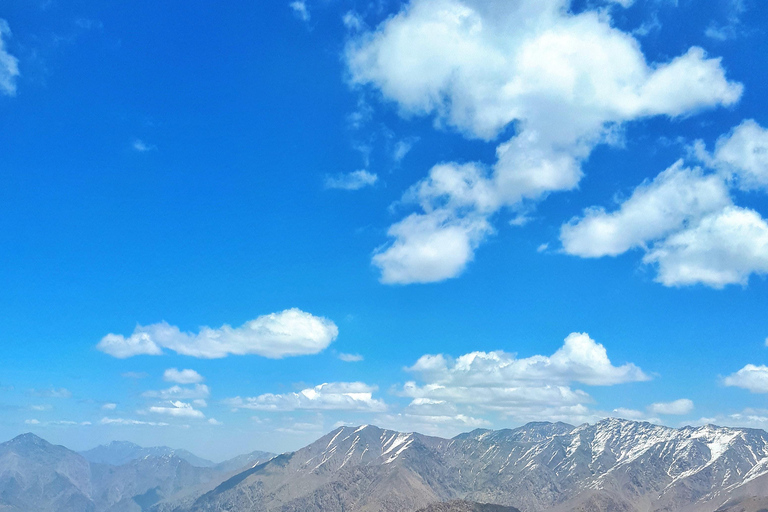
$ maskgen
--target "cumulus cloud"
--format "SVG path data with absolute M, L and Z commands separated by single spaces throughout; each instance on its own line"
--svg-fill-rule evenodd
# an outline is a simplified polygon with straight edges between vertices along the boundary
M 16 80 L 20 73 L 18 66 L 18 59 L 10 54 L 6 50 L 4 38 L 9 38 L 11 34 L 10 28 L 6 20 L 0 18 L 0 93 L 13 97 L 16 93 Z
M 719 170 L 742 190 L 768 190 L 768 131 L 753 120 L 749 119 L 744 121 L 730 132 L 718 138 L 712 155 L 704 154 L 704 159 L 712 166 Z
M 481 215 L 457 217 L 444 208 L 425 214 L 413 214 L 389 228 L 388 235 L 396 240 L 393 243 L 379 248 L 373 257 L 373 264 L 381 269 L 381 282 L 388 284 L 426 283 L 440 281 L 460 275 L 474 256 L 475 249 L 493 229 L 487 219 Z
M 378 176 L 366 170 L 359 170 L 344 174 L 338 174 L 331 176 L 326 176 L 325 181 L 325 188 L 330 189 L 353 190 L 358 190 L 368 186 L 374 185 L 378 180 Z
M 657 280 L 667 286 L 682 286 L 700 283 L 716 288 L 721 288 L 730 284 L 746 285 L 751 274 L 764 275 L 768 274 L 768 224 L 755 210 L 731 206 L 703 218 L 696 225 L 670 236 L 658 244 L 643 258 L 644 262 L 658 264 L 658 275 Z
M 648 409 L 652 414 L 667 415 L 684 415 L 689 413 L 693 410 L 694 406 L 693 402 L 689 399 L 680 399 L 670 402 L 653 403 Z
M 181 384 L 193 384 L 202 382 L 204 379 L 199 373 L 191 369 L 187 369 L 179 370 L 175 368 L 172 368 L 165 370 L 163 377 L 166 382 L 173 382 Z
M 201 384 L 197 384 L 193 387 L 184 387 L 177 385 L 171 387 L 163 390 L 153 390 L 144 392 L 142 396 L 149 398 L 157 398 L 166 400 L 177 399 L 203 399 L 208 397 L 210 393 L 208 386 Z
M 605 347 L 582 333 L 573 333 L 565 339 L 564 345 L 551 356 L 536 355 L 526 358 L 518 358 L 513 354 L 501 351 L 491 352 L 473 352 L 454 359 L 441 354 L 422 356 L 408 371 L 418 375 L 423 385 L 411 380 L 403 386 L 401 394 L 411 398 L 410 410 L 432 410 L 432 415 L 441 416 L 432 409 L 443 410 L 447 407 L 461 407 L 460 412 L 469 416 L 473 411 L 493 411 L 522 420 L 568 420 L 592 418 L 595 414 L 585 406 L 593 400 L 586 392 L 569 387 L 573 383 L 602 386 L 649 380 L 648 376 L 632 362 L 617 367 L 609 360 Z
M 137 355 L 161 355 L 164 348 L 183 355 L 201 358 L 221 358 L 230 355 L 240 355 L 253 354 L 276 359 L 291 356 L 315 354 L 325 349 L 338 336 L 338 327 L 331 321 L 294 308 L 277 313 L 261 316 L 236 328 L 226 325 L 216 329 L 204 327 L 196 334 L 183 332 L 177 327 L 164 322 L 145 326 L 137 326 L 132 335 L 127 337 L 110 333 L 98 343 L 96 348 L 116 358 L 125 358 Z
M 645 251 L 642 261 L 657 268 L 657 281 L 667 286 L 685 286 L 697 284 L 718 288 L 733 284 L 747 285 L 750 275 L 768 275 L 768 225 L 758 212 L 734 205 L 730 189 L 734 186 L 746 191 L 764 188 L 768 183 L 768 132 L 752 121 L 745 121 L 729 133 L 719 138 L 711 155 L 700 140 L 694 144 L 692 154 L 709 169 L 689 168 L 679 161 L 652 180 L 644 182 L 611 213 L 600 207 L 592 207 L 561 227 L 560 238 L 565 253 L 587 258 L 619 255 L 633 249 Z
M 724 378 L 723 383 L 727 386 L 739 387 L 748 390 L 753 393 L 768 393 L 768 366 L 748 364 L 733 374 Z
M 238 397 L 228 399 L 224 402 L 234 409 L 246 409 L 268 411 L 323 410 L 378 412 L 386 410 L 386 405 L 383 401 L 373 398 L 373 394 L 379 388 L 360 382 L 337 382 L 335 383 L 326 383 L 297 392 L 281 394 L 274 394 L 268 393 L 253 397 L 242 398 Z
M 104 410 L 114 410 L 117 408 L 117 404 L 115 403 L 106 403 L 102 405 L 101 409 Z
M 561 228 L 560 238 L 566 253 L 583 257 L 616 256 L 634 248 L 645 247 L 648 243 L 678 231 L 693 220 L 700 218 L 705 214 L 719 210 L 732 203 L 726 184 L 716 175 L 705 176 L 700 168 L 691 169 L 684 167 L 682 161 L 678 161 L 651 181 L 647 181 L 636 188 L 630 197 L 622 203 L 616 211 L 609 212 L 599 207 L 588 208 L 580 218 L 575 218 Z
M 517 2 L 468 0 L 414 0 L 372 30 L 361 30 L 352 36 L 344 54 L 353 86 L 368 86 L 379 90 L 385 99 L 394 102 L 404 115 L 432 116 L 438 126 L 450 127 L 469 137 L 492 141 L 514 121 L 517 134 L 498 145 L 496 162 L 490 166 L 475 164 L 475 169 L 450 162 L 459 188 L 445 187 L 439 167 L 415 187 L 421 193 L 408 195 L 423 210 L 390 228 L 390 243 L 378 251 L 373 262 L 382 270 L 382 282 L 401 283 L 438 281 L 459 275 L 492 229 L 463 234 L 461 242 L 443 247 L 434 242 L 446 231 L 455 243 L 457 226 L 488 224 L 491 216 L 503 208 L 515 209 L 527 202 L 540 200 L 551 192 L 575 189 L 583 174 L 580 166 L 597 144 L 617 142 L 623 122 L 658 115 L 674 117 L 738 101 L 743 87 L 726 79 L 720 60 L 695 47 L 668 62 L 648 63 L 635 37 L 614 27 L 607 12 L 586 11 L 575 15 L 568 10 L 568 0 L 525 0 Z M 421 227 L 417 237 L 410 228 Z M 435 262 L 442 272 L 431 271 Z
M 204 418 L 205 416 L 203 412 L 194 408 L 190 403 L 179 401 L 171 401 L 168 405 L 158 406 L 151 406 L 148 410 L 152 413 L 167 415 L 176 417 L 191 418 Z

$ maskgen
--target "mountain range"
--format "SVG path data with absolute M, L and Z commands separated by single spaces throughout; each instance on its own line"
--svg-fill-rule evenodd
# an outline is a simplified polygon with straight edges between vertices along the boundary
M 474 511 L 535 512 L 763 512 L 768 509 L 768 433 L 761 430 L 712 426 L 673 428 L 626 420 L 607 419 L 592 425 L 573 426 L 563 423 L 531 423 L 515 429 L 473 431 L 449 439 L 385 430 L 374 426 L 340 427 L 300 450 L 276 456 L 269 454 L 241 456 L 229 464 L 196 466 L 183 458 L 188 452 L 160 448 L 148 449 L 116 443 L 78 454 L 27 433 L 0 446 L 0 512 L 386 512 L 470 512 Z M 144 455 L 124 462 L 127 452 Z

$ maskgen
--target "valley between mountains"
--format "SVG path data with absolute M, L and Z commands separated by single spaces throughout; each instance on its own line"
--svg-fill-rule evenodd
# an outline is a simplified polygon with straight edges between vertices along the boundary
M 340 427 L 298 451 L 277 455 L 258 451 L 216 465 L 185 451 L 162 447 L 144 448 L 120 441 L 79 453 L 49 443 L 33 434 L 24 434 L 0 445 L 0 512 L 498 512 L 675 512 L 759 512 L 768 509 L 768 433 L 760 430 L 711 426 L 673 428 L 619 419 L 607 419 L 592 425 L 573 426 L 563 423 L 532 423 L 515 429 L 477 430 L 447 439 L 381 429 L 374 426 Z

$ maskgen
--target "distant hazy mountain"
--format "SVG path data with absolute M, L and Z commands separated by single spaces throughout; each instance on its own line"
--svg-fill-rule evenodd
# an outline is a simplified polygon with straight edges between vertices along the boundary
M 83 453 L 98 462 L 89 462 L 84 456 L 61 446 L 55 446 L 32 434 L 25 434 L 0 445 L 0 512 L 141 512 L 164 500 L 177 502 L 192 501 L 236 472 L 233 468 L 242 469 L 258 461 L 267 460 L 273 455 L 261 452 L 244 455 L 212 467 L 198 467 L 187 460 L 214 465 L 183 450 L 173 450 L 169 448 L 144 448 L 125 442 L 112 443 Z
M 24 434 L 0 445 L 0 512 L 92 512 L 96 509 L 91 499 L 92 492 L 90 467 L 88 461 L 76 453 L 61 446 L 55 446 L 31 434 Z
M 295 453 L 282 455 L 239 474 L 176 511 L 195 512 L 247 511 L 252 512 L 323 512 L 414 511 L 439 501 L 458 499 L 516 507 L 524 512 L 577 512 L 640 511 L 711 512 L 718 510 L 755 512 L 768 494 L 768 435 L 765 431 L 711 426 L 676 429 L 644 423 L 611 419 L 578 427 L 557 423 L 534 423 L 514 430 L 474 431 L 450 440 L 384 430 L 369 426 L 356 428 L 342 427 Z M 158 511 L 175 510 L 167 504 Z
M 114 441 L 106 445 L 101 445 L 89 450 L 80 452 L 81 455 L 91 462 L 118 466 L 134 460 L 149 456 L 154 457 L 175 456 L 186 461 L 193 466 L 202 467 L 212 467 L 216 464 L 211 461 L 201 458 L 188 451 L 181 449 L 174 449 L 164 446 L 145 448 L 130 442 L 122 441 Z

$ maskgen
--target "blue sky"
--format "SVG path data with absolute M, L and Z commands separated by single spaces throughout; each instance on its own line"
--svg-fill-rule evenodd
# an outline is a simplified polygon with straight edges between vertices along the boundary
M 216 460 L 254 449 L 280 451 L 298 448 L 339 424 L 365 424 L 448 436 L 478 427 L 511 427 L 533 420 L 589 422 L 611 415 L 675 425 L 703 423 L 768 427 L 768 284 L 768 73 L 766 9 L 756 0 L 493 1 L 457 0 L 184 3 L 9 0 L 0 7 L 0 344 L 0 439 L 28 431 L 79 450 L 114 439 L 182 447 Z

